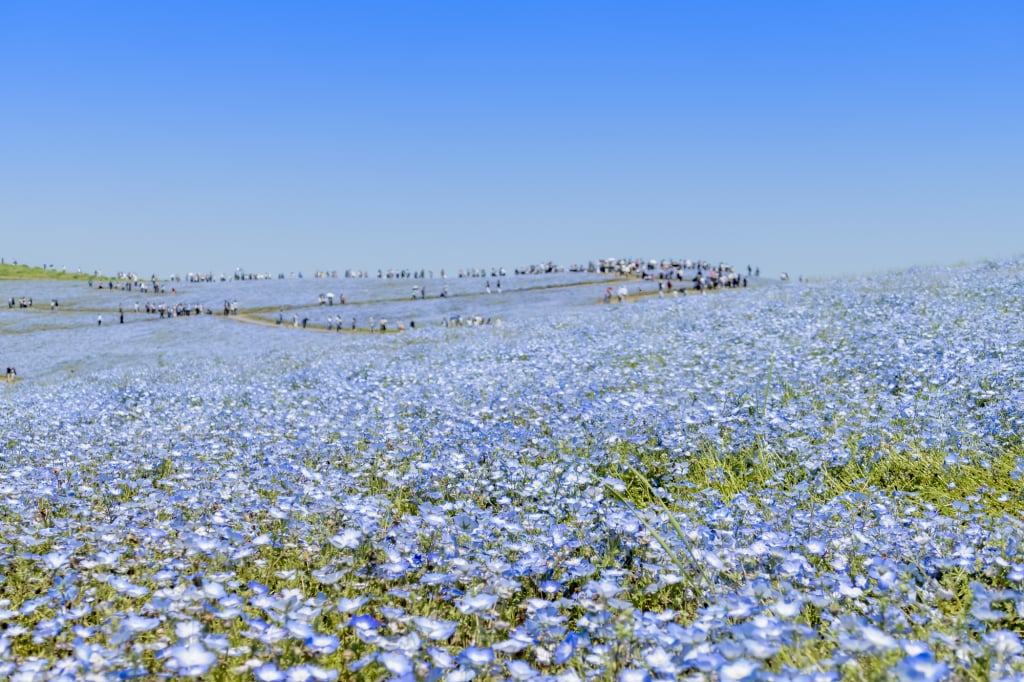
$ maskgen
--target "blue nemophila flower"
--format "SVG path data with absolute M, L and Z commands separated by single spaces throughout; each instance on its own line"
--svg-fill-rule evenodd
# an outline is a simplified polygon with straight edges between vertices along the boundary
M 792 619 L 799 615 L 803 607 L 802 601 L 798 599 L 791 601 L 778 600 L 769 606 L 779 618 L 788 619 Z
M 43 672 L 47 664 L 46 660 L 36 659 L 38 660 L 29 660 L 22 663 L 15 669 L 14 665 L 12 664 L 7 674 L 9 674 L 11 679 L 19 682 L 28 681 L 32 682 L 43 679 Z
M 98 673 L 112 665 L 118 654 L 114 651 L 94 642 L 85 642 L 81 640 L 76 640 L 73 646 L 73 654 L 75 658 L 85 671 L 89 673 Z M 4 648 L 4 640 L 0 636 L 0 656 L 6 655 Z
M 852 622 L 849 630 L 843 630 L 839 632 L 838 637 L 839 644 L 844 650 L 854 652 L 877 652 L 886 651 L 898 648 L 899 644 L 895 638 L 876 627 Z
M 50 672 L 50 679 L 60 682 L 70 682 L 81 677 L 81 668 L 78 662 L 74 658 L 67 657 L 55 661 Z
M 140 597 L 149 593 L 149 589 L 144 586 L 136 585 L 125 579 L 117 576 L 112 576 L 108 581 L 111 587 L 117 591 L 132 597 Z
M 413 618 L 413 622 L 423 635 L 428 639 L 438 641 L 448 640 L 456 631 L 458 624 L 456 621 L 449 621 L 417 616 Z
M 460 598 L 457 603 L 457 607 L 460 612 L 467 615 L 487 611 L 494 607 L 498 600 L 498 596 L 487 593 L 480 593 L 473 596 Z
M 218 609 L 213 613 L 217 618 L 223 620 L 232 620 L 240 616 L 243 613 L 241 608 L 244 603 L 243 599 L 237 595 L 229 595 L 221 599 L 217 604 Z
M 289 637 L 289 632 L 280 626 L 249 620 L 250 629 L 242 633 L 247 637 L 256 640 L 266 645 L 273 645 L 278 643 Z
M 477 671 L 471 668 L 459 668 L 449 672 L 444 678 L 446 682 L 469 682 L 477 677 Z
M 62 619 L 56 618 L 45 619 L 37 623 L 33 631 L 33 643 L 40 644 L 57 636 L 63 628 L 63 624 Z
M 478 527 L 478 523 L 473 517 L 468 514 L 463 512 L 459 512 L 453 517 L 452 521 L 456 529 L 464 533 L 470 533 Z
M 222 583 L 215 581 L 204 581 L 201 588 L 203 595 L 212 600 L 218 600 L 227 596 L 227 592 Z
M 344 597 L 338 600 L 337 611 L 344 613 L 350 613 L 358 609 L 369 601 L 367 597 L 348 598 Z
M 1006 630 L 999 630 L 985 635 L 984 640 L 987 645 L 1000 657 L 1011 656 L 1017 656 L 1024 652 L 1024 646 L 1019 635 L 1014 632 Z
M 720 679 L 727 682 L 739 682 L 754 679 L 760 667 L 760 663 L 746 659 L 739 659 L 719 666 L 718 672 Z
M 488 647 L 484 647 L 468 646 L 457 657 L 458 663 L 473 667 L 480 667 L 488 665 L 494 660 L 494 653 L 492 649 Z
M 179 639 L 187 643 L 192 643 L 197 641 L 203 630 L 202 624 L 194 620 L 189 620 L 176 623 L 175 628 L 175 633 Z
M 562 589 L 562 584 L 556 581 L 548 579 L 543 581 L 540 585 L 539 588 L 542 592 L 550 596 L 557 595 Z
M 353 549 L 358 548 L 362 540 L 363 534 L 359 529 L 351 528 L 347 528 L 327 540 L 333 545 L 340 549 Z
M 311 625 L 307 621 L 293 620 L 288 620 L 285 624 L 285 628 L 291 637 L 304 640 L 313 638 L 315 633 Z
M 258 682 L 280 682 L 286 679 L 286 673 L 277 668 L 273 663 L 264 663 L 252 669 L 252 674 Z
M 585 589 L 596 596 L 606 599 L 609 599 L 622 592 L 624 588 L 612 579 L 604 579 L 599 581 L 592 581 L 586 584 Z
M 349 671 L 357 672 L 376 661 L 379 654 L 375 651 L 361 657 L 361 658 L 351 662 L 346 666 Z
M 378 634 L 377 630 L 380 624 L 376 619 L 367 614 L 353 616 L 350 620 L 349 625 L 354 628 L 358 637 L 365 642 L 370 643 L 376 642 L 378 638 Z
M 380 610 L 383 617 L 390 620 L 397 620 L 403 618 L 405 611 L 402 607 L 396 607 L 382 606 Z
M 517 628 L 508 639 L 496 643 L 491 646 L 493 650 L 508 654 L 517 653 L 527 648 L 536 644 L 536 638 L 521 628 Z
M 152 580 L 159 585 L 166 585 L 171 583 L 175 579 L 177 575 L 175 571 L 168 569 L 162 569 L 153 574 Z
M 651 682 L 651 677 L 649 671 L 643 669 L 633 668 L 627 668 L 619 673 L 617 678 L 618 682 Z
M 339 645 L 340 641 L 338 637 L 332 635 L 314 634 L 306 638 L 305 643 L 306 648 L 318 655 L 328 655 L 336 651 Z
M 556 665 L 561 665 L 566 663 L 574 654 L 579 641 L 578 637 L 575 632 L 571 632 L 566 635 L 555 649 L 553 655 L 553 660 Z
M 588 577 L 594 573 L 596 569 L 590 562 L 584 559 L 574 558 L 567 561 L 565 565 L 565 570 L 569 576 L 577 578 L 583 578 Z
M 43 567 L 47 570 L 55 571 L 60 569 L 69 564 L 70 554 L 68 553 L 54 551 L 43 555 L 42 560 Z
M 532 626 L 539 626 L 546 630 L 553 630 L 567 621 L 568 617 L 564 615 L 554 606 L 547 606 L 545 607 L 531 611 L 529 622 Z
M 938 682 L 948 679 L 950 672 L 950 667 L 945 663 L 936 660 L 930 651 L 905 657 L 891 671 L 895 679 L 901 682 Z
M 391 651 L 398 651 L 406 654 L 411 657 L 416 655 L 423 646 L 423 640 L 417 632 L 410 632 L 394 639 L 384 640 L 380 643 L 381 648 Z
M 320 584 L 331 585 L 335 584 L 348 574 L 349 570 L 345 568 L 338 570 L 333 570 L 329 566 L 324 568 L 311 571 L 311 574 Z
M 309 664 L 301 664 L 288 669 L 285 673 L 284 679 L 288 682 L 330 682 L 338 678 L 338 671 L 331 669 L 327 669 L 317 666 Z
M 510 660 L 505 663 L 510 677 L 515 680 L 527 680 L 539 677 L 540 673 L 527 662 L 519 660 Z
M 249 604 L 254 607 L 262 610 L 266 612 L 274 612 L 278 611 L 279 605 L 278 599 L 264 591 L 259 591 L 249 599 Z
M 1007 618 L 1008 614 L 1003 610 L 992 608 L 991 604 L 986 600 L 977 602 L 973 604 L 970 612 L 971 616 L 981 621 L 999 621 Z
M 378 657 L 378 661 L 393 675 L 398 676 L 402 676 L 410 674 L 413 669 L 412 663 L 408 656 L 402 653 L 396 652 L 382 652 Z
M 233 647 L 226 633 L 209 635 L 202 639 L 202 643 L 217 654 L 230 656 L 234 657 L 249 653 L 252 649 L 247 645 Z
M 661 646 L 658 646 L 644 655 L 644 662 L 657 674 L 675 677 L 683 670 L 676 662 L 671 654 Z
M 208 671 L 217 661 L 217 656 L 197 643 L 174 646 L 164 652 L 165 666 L 172 670 L 176 675 L 184 677 L 199 677 L 205 675 Z
M 743 640 L 742 644 L 745 654 L 753 659 L 762 660 L 767 660 L 777 654 L 780 648 L 778 642 L 767 640 L 753 636 Z
M 448 652 L 437 647 L 429 647 L 427 651 L 433 665 L 442 669 L 448 669 L 453 668 L 456 664 L 455 658 Z
M 160 623 L 159 618 L 148 618 L 139 616 L 135 614 L 130 614 L 122 620 L 118 629 L 111 637 L 111 642 L 115 644 L 120 644 L 129 641 L 140 633 L 149 631 L 156 628 Z

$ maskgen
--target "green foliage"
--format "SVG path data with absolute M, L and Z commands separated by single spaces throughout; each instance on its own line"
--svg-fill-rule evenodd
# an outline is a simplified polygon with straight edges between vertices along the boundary
M 85 281 L 96 280 L 97 277 L 81 273 L 74 273 L 46 268 L 30 266 L 21 264 L 17 265 L 6 263 L 0 265 L 0 280 L 46 280 Z
M 907 493 L 935 506 L 946 514 L 955 514 L 954 504 L 969 505 L 975 512 L 998 516 L 1004 513 L 1024 511 L 1024 490 L 1013 475 L 1024 455 L 1019 449 L 1009 449 L 994 454 L 962 453 L 951 459 L 947 453 L 934 450 L 886 451 L 873 460 L 861 459 L 852 460 L 842 466 L 829 469 L 826 476 L 828 496 L 837 496 L 845 492 L 879 490 L 891 493 Z

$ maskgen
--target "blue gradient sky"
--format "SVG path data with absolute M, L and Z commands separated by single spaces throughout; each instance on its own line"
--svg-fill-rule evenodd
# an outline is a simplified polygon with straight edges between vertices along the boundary
M 98 1 L 0 4 L 0 256 L 33 264 L 158 274 L 234 270 L 281 272 L 333 269 L 509 267 L 548 260 L 568 264 L 609 256 L 706 258 L 813 277 L 1021 255 L 1024 243 L 1024 2 L 602 2 L 112 2 Z

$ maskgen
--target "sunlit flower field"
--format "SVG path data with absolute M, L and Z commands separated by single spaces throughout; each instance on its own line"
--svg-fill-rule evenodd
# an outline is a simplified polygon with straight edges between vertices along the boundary
M 705 295 L 647 295 L 602 305 L 605 280 L 576 275 L 503 279 L 503 293 L 486 294 L 480 280 L 451 281 L 451 296 L 413 299 L 409 283 L 283 281 L 186 284 L 163 300 L 203 303 L 219 314 L 163 319 L 133 309 L 154 295 L 93 290 L 80 282 L 0 282 L 2 297 L 33 295 L 33 309 L 0 309 L 0 362 L 17 366 L 18 380 L 0 386 L 0 679 L 37 680 L 198 678 L 232 680 L 905 680 L 1024 678 L 1024 261 L 1011 261 L 804 284 L 771 282 Z M 316 304 L 318 291 L 346 287 L 349 303 L 330 311 Z M 403 332 L 365 333 L 378 316 L 417 324 Z M 357 318 L 358 333 L 327 332 L 327 313 Z M 448 326 L 451 316 L 477 316 L 491 324 Z M 225 300 L 238 300 L 241 318 L 220 315 Z

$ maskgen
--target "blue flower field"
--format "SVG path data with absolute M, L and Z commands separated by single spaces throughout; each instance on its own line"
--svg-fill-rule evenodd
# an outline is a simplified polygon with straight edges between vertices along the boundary
M 628 300 L 604 304 L 605 278 L 573 273 L 502 278 L 500 294 L 472 280 L 424 281 L 428 298 L 416 300 L 409 282 L 346 279 L 181 283 L 172 295 L 103 290 L 78 282 L 0 281 L 1 298 L 33 296 L 33 308 L 0 308 L 0 361 L 17 367 L 18 378 L 0 386 L 0 679 L 421 680 L 1024 680 L 1024 260 L 801 284 L 759 280 L 744 290 L 658 295 L 656 283 L 631 280 Z M 216 313 L 164 318 L 134 309 L 153 301 L 202 305 Z M 318 306 L 317 293 L 345 293 L 347 305 Z M 241 315 L 222 315 L 224 301 L 237 301 Z M 387 333 L 368 333 L 380 317 L 389 320 Z

